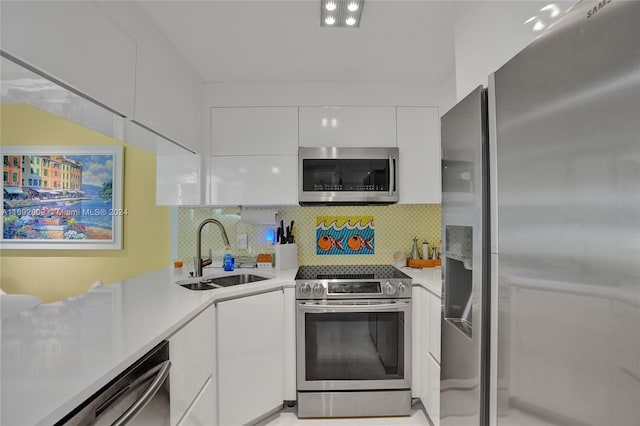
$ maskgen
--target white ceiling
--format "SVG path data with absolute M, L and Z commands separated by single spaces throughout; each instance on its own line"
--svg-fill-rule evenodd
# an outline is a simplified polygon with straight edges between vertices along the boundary
M 141 7 L 177 48 L 205 82 L 270 81 L 408 81 L 438 83 L 443 82 L 454 73 L 454 31 L 456 20 L 468 13 L 472 2 L 417 0 L 365 0 L 360 29 L 320 28 L 320 0 L 294 0 L 284 1 L 262 0 L 237 0 L 233 1 L 203 0 L 197 1 L 140 1 Z

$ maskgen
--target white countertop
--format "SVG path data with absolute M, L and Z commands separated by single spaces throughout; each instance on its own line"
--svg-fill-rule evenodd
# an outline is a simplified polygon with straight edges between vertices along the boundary
M 204 309 L 217 301 L 286 286 L 293 286 L 297 269 L 282 270 L 268 269 L 237 269 L 233 272 L 205 269 L 204 276 L 245 273 L 273 277 L 268 280 L 209 291 L 191 291 L 174 283 L 183 278 L 181 271 L 165 268 L 114 284 L 102 287 L 57 303 L 42 305 L 36 308 L 2 320 L 1 351 L 1 381 L 0 423 L 4 426 L 49 425 L 59 420 L 159 343 L 170 336 Z M 414 285 L 420 285 L 440 296 L 440 268 L 415 269 L 406 267 L 401 270 L 413 278 Z
M 403 267 L 399 270 L 412 277 L 413 283 L 414 286 L 419 285 L 441 298 L 441 274 L 442 272 L 441 267 L 435 267 L 418 269 L 409 267 Z
M 204 276 L 244 273 L 274 277 L 264 281 L 209 291 L 191 291 L 174 283 L 183 276 L 166 267 L 116 284 L 109 285 L 57 303 L 45 305 L 2 320 L 1 351 L 1 406 L 0 423 L 4 426 L 51 425 L 63 417 L 160 342 L 167 338 L 204 309 L 219 300 L 294 284 L 296 269 L 278 271 L 270 269 L 241 269 L 231 272 L 205 270 Z

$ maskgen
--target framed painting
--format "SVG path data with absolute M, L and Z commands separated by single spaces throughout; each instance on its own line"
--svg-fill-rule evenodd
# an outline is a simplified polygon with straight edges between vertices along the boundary
M 122 248 L 122 221 L 127 212 L 122 206 L 123 184 L 123 147 L 116 145 L 100 146 L 0 146 L 0 153 L 3 159 L 2 201 L 3 205 L 2 238 L 0 242 L 0 249 L 106 249 L 113 250 Z
M 316 255 L 372 255 L 375 253 L 374 228 L 374 216 L 316 216 Z

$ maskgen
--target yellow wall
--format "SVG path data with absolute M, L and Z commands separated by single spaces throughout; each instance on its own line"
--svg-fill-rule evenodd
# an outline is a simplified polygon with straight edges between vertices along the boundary
M 155 154 L 142 150 L 27 105 L 17 104 L 0 106 L 0 144 L 8 145 L 124 145 L 124 183 L 123 206 L 129 212 L 123 219 L 123 250 L 0 250 L 0 287 L 7 293 L 31 294 L 39 297 L 46 303 L 84 292 L 97 280 L 102 280 L 106 285 L 169 265 L 169 208 L 155 206 Z

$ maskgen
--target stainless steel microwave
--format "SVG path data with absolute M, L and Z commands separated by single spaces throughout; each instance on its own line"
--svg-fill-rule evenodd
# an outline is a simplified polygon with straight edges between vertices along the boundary
M 397 203 L 399 199 L 398 178 L 398 167 L 399 151 L 397 147 L 348 148 L 330 147 L 299 147 L 298 153 L 299 161 L 298 165 L 299 177 L 299 205 L 344 205 L 389 204 Z

